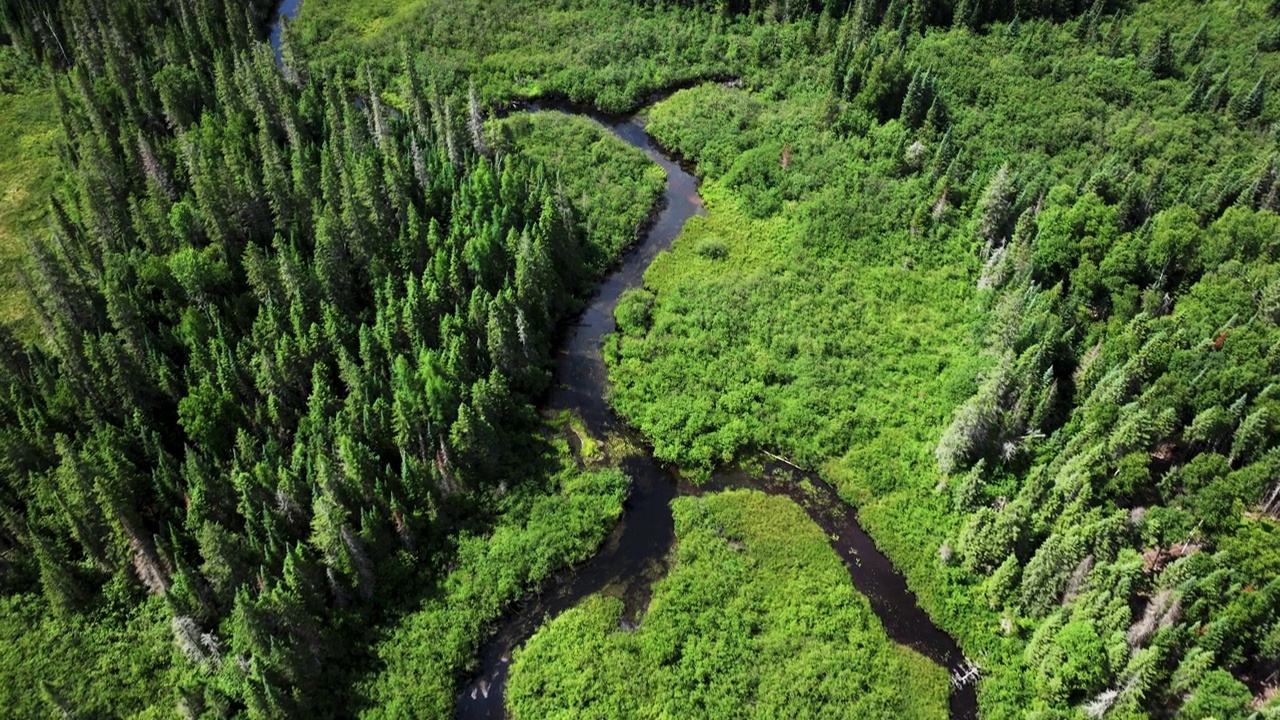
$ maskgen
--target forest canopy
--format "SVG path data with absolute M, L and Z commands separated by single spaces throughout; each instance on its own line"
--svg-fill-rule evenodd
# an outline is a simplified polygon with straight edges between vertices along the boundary
M 771 72 L 747 73 L 745 89 L 711 83 L 679 92 L 650 111 L 650 133 L 698 163 L 710 209 L 646 275 L 644 324 L 627 322 L 609 350 L 615 405 L 653 441 L 659 457 L 703 471 L 760 448 L 819 469 L 840 488 L 929 610 L 985 669 L 979 696 L 983 717 L 1243 717 L 1275 714 L 1279 597 L 1273 390 L 1275 335 L 1269 306 L 1276 232 L 1272 86 L 1278 61 L 1268 40 L 1277 18 L 1262 4 L 1175 4 L 1093 9 L 1064 22 L 1022 16 L 972 32 L 911 29 L 910 22 L 828 29 L 835 51 L 776 60 Z M 778 31 L 799 45 L 824 31 L 821 21 Z
M 536 137 L 521 147 L 487 147 L 476 107 L 423 86 L 414 57 L 404 55 L 403 84 L 385 90 L 370 72 L 325 75 L 292 58 L 282 67 L 257 34 L 267 9 L 233 3 L 133 3 L 66 2 L 30 16 L 37 24 L 11 28 L 12 47 L 39 56 L 56 43 L 71 64 L 45 63 L 61 115 L 66 180 L 52 193 L 48 235 L 32 237 L 26 273 L 41 342 L 27 343 L 1 332 L 0 475 L 0 568 L 7 593 L 38 593 L 50 617 L 37 621 L 41 638 L 80 627 L 100 652 L 117 645 L 104 634 L 147 640 L 127 653 L 136 674 L 120 697 L 73 676 L 75 652 L 42 669 L 32 664 L 31 647 L 5 662 L 14 690 L 47 689 L 13 704 L 34 715 L 40 706 L 124 715 L 153 702 L 197 716 L 347 714 L 351 643 L 371 644 L 361 624 L 400 613 L 446 576 L 466 532 L 487 534 L 558 497 L 564 485 L 573 510 L 537 520 L 545 560 L 466 606 L 472 626 L 438 670 L 447 695 L 490 617 L 561 564 L 580 559 L 617 518 L 623 477 L 615 472 L 599 484 L 580 479 L 547 447 L 532 405 L 548 385 L 553 328 L 634 234 L 661 190 L 651 162 L 582 119 L 539 117 Z M 590 169 L 539 152 L 551 140 L 595 158 Z M 475 572 L 509 572 L 514 558 L 474 559 Z M 6 622 L 32 618 L 33 602 L 15 594 Z
M 0 583 L 0 698 L 20 716 L 348 717 L 446 717 L 484 639 L 507 610 L 561 568 L 589 557 L 622 515 L 629 480 L 596 439 L 541 416 L 562 329 L 658 207 L 661 169 L 584 117 L 508 111 L 539 98 L 616 113 L 643 110 L 648 134 L 698 172 L 705 209 L 619 304 L 607 347 L 612 405 L 661 459 L 696 480 L 765 451 L 819 474 L 837 488 L 934 620 L 979 668 L 978 709 L 985 718 L 1280 718 L 1280 215 L 1277 143 L 1280 6 L 1269 0 L 825 0 L 580 0 L 306 0 L 277 52 L 265 41 L 276 7 L 223 0 L 18 0 L 0 11 L 0 278 Z M 797 508 L 744 493 L 678 500 L 675 560 L 635 633 L 616 632 L 617 602 L 595 597 L 548 623 L 521 652 L 511 679 L 511 709 L 519 715 L 582 714 L 589 699 L 622 716 L 641 698 L 688 715 L 705 667 L 658 662 L 702 635 L 728 653 L 707 667 L 741 682 L 722 697 L 795 715 L 810 700 L 832 712 L 940 713 L 939 670 L 892 647 Z M 839 595 L 823 656 L 756 669 L 746 657 L 795 641 L 792 630 L 765 631 L 759 605 L 772 601 L 799 617 Z M 806 672 L 836 678 L 857 697 L 824 692 L 790 706 L 768 688 Z M 752 555 L 771 519 L 805 542 Z M 910 671 L 933 689 L 913 698 L 892 677 Z M 582 641 L 613 660 L 591 667 L 573 646 Z M 609 691 L 586 699 L 575 686 L 588 673 Z M 731 613 L 700 606 L 707 596 L 739 598 Z M 768 564 L 796 551 L 795 577 Z

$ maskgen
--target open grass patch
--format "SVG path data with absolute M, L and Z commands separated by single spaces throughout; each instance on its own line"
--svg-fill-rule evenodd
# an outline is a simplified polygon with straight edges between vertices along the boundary
M 24 81 L 10 92 L 0 91 L 0 322 L 16 327 L 20 334 L 30 336 L 35 333 L 28 298 L 19 281 L 18 272 L 24 257 L 24 235 L 41 230 L 50 192 L 54 185 L 58 164 L 57 143 L 61 133 L 52 92 L 37 83 L 38 73 L 32 72 L 23 76 Z
M 508 688 L 509 709 L 516 718 L 947 718 L 948 679 L 944 670 L 888 639 L 866 600 L 854 590 L 846 570 L 823 534 L 791 500 L 744 489 L 704 497 L 682 497 L 673 503 L 678 544 L 674 566 L 653 588 L 653 598 L 637 630 L 620 630 L 621 601 L 596 595 L 547 624 L 516 654 Z

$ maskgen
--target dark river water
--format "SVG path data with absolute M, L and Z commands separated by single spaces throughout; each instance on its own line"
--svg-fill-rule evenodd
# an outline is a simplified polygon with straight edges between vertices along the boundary
M 297 16 L 302 0 L 284 0 L 280 3 L 277 13 L 276 20 L 271 24 L 269 41 L 279 64 L 282 60 L 282 49 L 284 25 L 282 21 L 286 18 L 291 19 Z
M 654 144 L 637 116 L 618 118 L 561 106 L 551 108 L 591 117 L 620 139 L 643 152 L 666 172 L 666 190 L 657 215 L 639 240 L 604 279 L 574 325 L 570 326 L 558 349 L 553 388 L 546 403 L 550 410 L 572 409 L 582 417 L 588 431 L 598 438 L 610 433 L 628 435 L 642 452 L 622 460 L 622 468 L 633 480 L 622 520 L 599 551 L 586 562 L 563 572 L 511 609 L 480 651 L 480 670 L 467 684 L 457 702 L 458 719 L 504 718 L 503 696 L 512 651 L 525 642 L 544 621 L 577 604 L 588 595 L 604 591 L 625 601 L 624 622 L 635 622 L 647 604 L 652 583 L 663 576 L 675 538 L 670 503 L 677 495 L 693 495 L 733 488 L 752 488 L 794 499 L 825 532 L 848 569 L 854 585 L 868 600 L 890 638 L 919 652 L 955 674 L 965 671 L 966 662 L 955 641 L 936 626 L 917 604 L 902 577 L 859 525 L 853 508 L 842 501 L 831 487 L 814 475 L 777 462 L 766 464 L 760 476 L 729 468 L 715 473 L 709 482 L 694 486 L 650 455 L 647 447 L 607 404 L 608 379 L 602 356 L 603 337 L 615 330 L 613 312 L 623 291 L 641 287 L 644 272 L 660 252 L 669 248 L 691 216 L 704 214 L 696 178 Z M 951 717 L 969 720 L 977 717 L 974 685 L 968 682 L 950 693 Z M 284 0 L 271 31 L 271 44 L 279 58 L 283 18 L 294 18 L 302 0 Z
M 760 476 L 729 468 L 715 473 L 710 482 L 695 486 L 651 456 L 644 442 L 616 416 L 606 401 L 609 380 L 601 352 L 605 336 L 616 329 L 613 313 L 622 292 L 642 285 L 643 273 L 658 254 L 669 247 L 690 217 L 704 212 L 697 190 L 697 179 L 655 145 L 637 116 L 617 118 L 556 106 L 560 110 L 589 115 L 616 136 L 645 153 L 666 172 L 666 192 L 655 221 L 600 285 L 576 324 L 570 327 L 556 359 L 555 383 L 547 404 L 551 410 L 571 409 L 581 415 L 590 434 L 598 437 L 610 433 L 628 435 L 644 453 L 624 459 L 623 468 L 634 480 L 621 523 L 595 557 L 550 581 L 540 592 L 516 606 L 481 649 L 481 672 L 468 683 L 457 704 L 458 718 L 504 718 L 503 692 L 512 650 L 521 645 L 541 624 L 593 593 L 606 591 L 625 600 L 624 621 L 634 622 L 647 603 L 652 582 L 662 576 L 675 539 L 670 504 L 673 497 L 734 488 L 752 488 L 794 499 L 826 533 L 850 572 L 854 586 L 865 595 L 891 638 L 912 648 L 955 673 L 964 669 L 965 660 L 954 640 L 938 628 L 917 605 L 904 580 L 858 524 L 854 511 L 820 478 L 778 462 L 766 464 Z M 951 692 L 951 715 L 955 718 L 976 718 L 976 699 L 972 683 Z

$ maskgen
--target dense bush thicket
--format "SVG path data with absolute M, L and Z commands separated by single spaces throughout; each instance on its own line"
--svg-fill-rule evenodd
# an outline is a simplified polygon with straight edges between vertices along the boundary
M 609 350 L 617 406 L 651 438 L 660 457 L 703 470 L 757 447 L 827 470 L 907 575 L 925 605 L 985 668 L 981 707 L 991 717 L 1242 717 L 1272 713 L 1280 658 L 1280 532 L 1277 515 L 1274 347 L 1280 338 L 1270 307 L 1276 268 L 1275 109 L 1268 99 L 1279 64 L 1269 39 L 1278 21 L 1268 5 L 1177 3 L 1089 10 L 1059 23 L 1029 18 L 921 35 L 906 24 L 824 26 L 814 19 L 773 26 L 785 51 L 768 62 L 744 67 L 745 91 L 712 84 L 678 93 L 650 112 L 652 134 L 700 164 L 710 216 L 692 223 L 672 255 L 655 263 L 641 292 L 619 305 L 620 333 Z
M 573 101 L 616 113 L 639 108 L 652 93 L 674 85 L 729 72 L 724 44 L 706 42 L 721 24 L 747 25 L 735 17 L 726 18 L 694 8 L 652 8 L 632 3 L 538 3 L 527 0 L 371 0 L 357 4 L 346 0 L 311 0 L 290 32 L 319 65 L 351 67 L 363 62 L 394 72 L 397 45 L 403 41 L 421 50 L 431 69 L 431 81 L 441 88 L 464 88 L 472 79 L 482 100 L 502 101 L 515 97 L 563 96 Z
M 361 717 L 374 719 L 448 717 L 454 709 L 459 671 L 472 667 L 483 632 L 499 619 L 504 609 L 560 567 L 587 559 L 621 514 L 630 479 L 614 468 L 583 471 L 569 465 L 556 474 L 549 485 L 507 504 L 508 508 L 487 537 L 463 535 L 458 540 L 453 568 L 441 584 L 441 593 L 395 624 L 375 648 L 383 670 L 360 688 Z
M 989 23 L 1083 17 L 1092 27 L 1126 3 L 1109 0 L 758 0 L 630 0 L 626 2 L 534 2 L 524 0 L 310 0 L 293 32 L 321 64 L 351 67 L 366 62 L 392 69 L 400 41 L 422 48 L 442 86 L 460 87 L 474 79 L 482 99 L 559 95 L 615 113 L 639 109 L 656 92 L 714 77 L 727 78 L 782 69 L 780 61 L 824 56 L 840 46 L 845 54 L 854 48 L 853 38 L 881 26 L 915 34 L 953 26 L 979 30 Z M 833 34 L 842 20 L 851 29 L 850 39 L 838 44 Z M 784 73 L 772 79 L 783 85 L 807 82 L 806 78 Z

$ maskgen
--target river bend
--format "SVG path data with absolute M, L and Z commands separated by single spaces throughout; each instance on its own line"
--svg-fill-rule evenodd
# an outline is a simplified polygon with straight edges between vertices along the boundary
M 634 623 L 647 603 L 652 582 L 662 576 L 675 539 L 670 503 L 676 496 L 734 488 L 751 488 L 792 498 L 826 532 L 849 571 L 855 588 L 866 596 L 888 635 L 896 642 L 907 645 L 956 674 L 964 671 L 966 662 L 954 639 L 935 626 L 916 602 L 905 581 L 859 525 L 854 510 L 817 476 L 777 462 L 767 463 L 760 477 L 732 469 L 717 471 L 709 482 L 695 487 L 653 457 L 647 445 L 613 412 L 607 402 L 608 381 L 602 351 L 605 336 L 616 329 L 613 312 L 624 291 L 642 286 L 643 274 L 660 252 L 669 248 L 690 217 L 705 213 L 697 190 L 698 180 L 652 141 L 638 115 L 616 118 L 557 105 L 558 110 L 588 115 L 623 141 L 640 150 L 661 167 L 666 175 L 666 191 L 654 222 L 601 283 L 575 325 L 570 326 L 556 357 L 554 384 L 546 405 L 551 411 L 570 410 L 580 414 L 590 435 L 600 438 L 610 433 L 630 436 L 642 453 L 623 459 L 622 468 L 634 480 L 621 522 L 597 554 L 582 564 L 555 577 L 538 593 L 520 601 L 481 648 L 479 673 L 467 684 L 457 702 L 458 719 L 504 718 L 503 693 L 512 653 L 545 621 L 604 589 L 624 600 L 624 622 Z M 977 718 L 974 685 L 966 684 L 950 693 L 951 717 L 961 719 Z
M 503 696 L 512 651 L 524 643 L 543 622 L 606 588 L 625 601 L 624 622 L 634 622 L 647 602 L 652 582 L 662 576 L 675 539 L 670 503 L 679 494 L 696 494 L 733 488 L 751 488 L 792 498 L 825 532 L 848 569 L 855 588 L 865 596 L 891 639 L 918 651 L 956 675 L 965 671 L 967 664 L 954 639 L 935 626 L 916 602 L 904 579 L 858 524 L 855 512 L 820 478 L 778 462 L 766 464 L 760 477 L 731 469 L 717 472 L 709 482 L 696 487 L 681 479 L 676 469 L 663 466 L 606 403 L 608 381 L 602 351 L 605 336 L 615 330 L 613 312 L 624 291 L 641 287 L 644 272 L 660 252 L 669 248 L 690 217 L 704 213 L 697 179 L 651 140 L 639 116 L 615 117 L 556 105 L 557 110 L 589 116 L 614 135 L 644 153 L 664 170 L 667 186 L 655 219 L 602 282 L 557 351 L 553 387 L 546 406 L 553 411 L 569 409 L 580 415 L 589 433 L 598 438 L 610 433 L 628 434 L 642 451 L 621 461 L 622 469 L 633 479 L 623 518 L 603 546 L 591 559 L 554 577 L 540 591 L 518 602 L 480 649 L 480 670 L 468 683 L 456 702 L 458 719 L 505 718 Z M 977 719 L 975 686 L 965 683 L 950 694 L 950 714 L 958 720 Z M 281 56 L 284 20 L 295 17 L 302 0 L 283 0 L 269 38 L 278 60 Z

